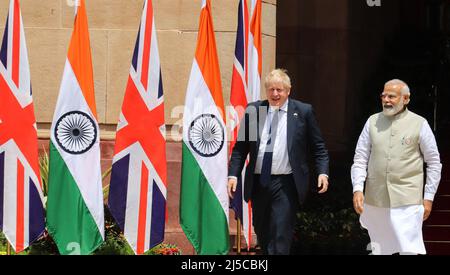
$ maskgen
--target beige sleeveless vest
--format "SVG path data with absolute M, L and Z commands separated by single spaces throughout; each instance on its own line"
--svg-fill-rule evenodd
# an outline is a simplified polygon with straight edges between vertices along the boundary
M 372 144 L 365 190 L 365 203 L 373 206 L 391 208 L 409 205 L 422 204 L 423 196 L 424 175 L 423 170 L 423 158 L 420 151 L 419 140 L 419 134 L 425 119 L 418 115 L 407 110 L 393 117 L 387 117 L 382 112 L 371 116 L 369 120 L 370 128 L 369 132 Z

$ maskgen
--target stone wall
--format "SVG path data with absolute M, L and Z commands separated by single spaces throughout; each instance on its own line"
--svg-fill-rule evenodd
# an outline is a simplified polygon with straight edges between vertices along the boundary
M 116 124 L 119 115 L 127 80 L 144 0 L 86 0 L 91 40 L 97 110 L 101 131 L 101 151 L 102 171 L 106 171 L 111 165 L 113 153 Z M 49 130 L 55 107 L 73 24 L 74 9 L 68 5 L 66 0 L 20 0 L 27 42 L 31 71 L 32 87 L 40 140 L 40 151 L 48 150 Z M 166 122 L 169 127 L 177 122 L 181 122 L 181 117 L 170 117 L 173 108 L 184 104 L 185 94 L 196 45 L 201 0 L 153 0 L 155 21 L 157 31 L 165 98 Z M 229 99 L 236 33 L 238 0 L 212 0 L 213 17 L 217 43 L 225 104 L 229 105 Z M 169 136 L 167 147 L 168 175 L 168 217 L 165 242 L 178 244 L 185 254 L 193 254 L 194 250 L 185 237 L 179 225 L 178 207 L 181 164 L 181 144 L 173 141 Z M 276 56 L 276 0 L 264 0 L 262 9 L 263 17 L 263 74 L 274 68 Z M 2 38 L 8 8 L 9 0 L 0 0 L 0 34 Z M 231 241 L 236 233 L 234 214 L 230 214 Z M 104 185 L 109 183 L 109 177 L 104 180 Z
M 140 0 L 86 0 L 91 39 L 94 73 L 96 100 L 102 139 L 114 139 L 115 126 L 118 119 L 124 93 L 144 1 Z M 73 24 L 74 9 L 68 5 L 69 0 L 21 0 L 21 6 L 29 54 L 34 99 L 40 137 L 48 137 L 48 129 L 52 120 Z M 166 107 L 166 123 L 170 125 L 180 121 L 180 117 L 171 117 L 172 108 L 183 104 L 195 49 L 201 4 L 201 0 L 153 0 L 155 21 L 158 37 Z M 234 49 L 236 34 L 238 0 L 212 0 L 214 27 L 215 27 L 225 104 L 229 102 L 232 66 L 234 61 Z M 276 46 L 276 0 L 264 0 L 263 5 L 263 68 L 264 73 L 275 66 Z M 9 0 L 0 0 L 0 35 L 3 35 L 3 27 L 6 21 Z

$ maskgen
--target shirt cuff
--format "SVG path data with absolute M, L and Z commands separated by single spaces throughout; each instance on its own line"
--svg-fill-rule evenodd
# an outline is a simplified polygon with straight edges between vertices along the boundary
M 355 184 L 353 187 L 353 193 L 357 192 L 360 191 L 358 192 L 363 192 L 364 190 L 364 186 L 361 184 Z
M 233 179 L 237 180 L 238 178 L 235 176 L 228 176 L 228 179 Z
M 330 177 L 326 174 L 321 174 L 318 176 L 324 176 L 328 178 Z
M 425 192 L 424 196 L 424 200 L 428 200 L 433 201 L 435 196 L 435 194 L 431 193 Z

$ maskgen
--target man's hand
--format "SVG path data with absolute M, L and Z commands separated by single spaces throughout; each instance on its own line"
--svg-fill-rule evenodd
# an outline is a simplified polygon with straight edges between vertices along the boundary
M 357 214 L 361 215 L 363 213 L 364 207 L 364 194 L 360 191 L 355 191 L 353 197 L 353 205 L 354 209 L 357 213 Z
M 233 178 L 229 178 L 228 181 L 227 187 L 228 195 L 231 199 L 233 199 L 235 191 L 236 191 L 237 183 L 237 179 Z
M 424 200 L 423 204 L 424 208 L 423 222 L 424 221 L 426 221 L 428 219 L 431 212 L 432 208 L 433 201 L 428 200 Z
M 325 193 L 328 189 L 328 185 L 329 185 L 328 181 L 328 177 L 324 175 L 319 175 L 318 178 L 318 182 L 319 194 Z

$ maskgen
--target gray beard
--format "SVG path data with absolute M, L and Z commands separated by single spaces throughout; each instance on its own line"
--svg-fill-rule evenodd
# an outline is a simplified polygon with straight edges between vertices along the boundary
M 387 108 L 383 106 L 383 114 L 390 117 L 394 116 L 400 112 L 402 109 L 403 111 L 404 106 L 403 102 L 398 103 L 400 104 L 395 105 L 391 108 Z

